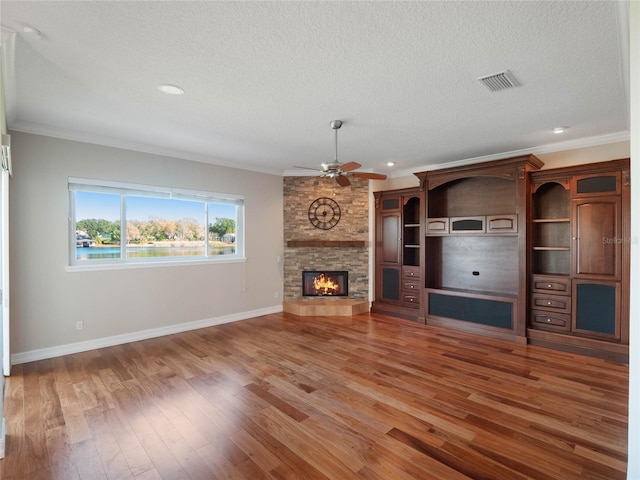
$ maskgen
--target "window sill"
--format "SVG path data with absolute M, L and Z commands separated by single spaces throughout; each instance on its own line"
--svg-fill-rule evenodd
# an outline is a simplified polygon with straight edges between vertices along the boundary
M 208 265 L 232 263 L 242 263 L 246 262 L 246 257 L 233 257 L 235 258 L 222 259 L 218 258 L 208 259 L 186 260 L 185 259 L 164 261 L 125 262 L 103 263 L 98 263 L 74 265 L 65 266 L 65 272 L 71 272 L 96 271 L 107 270 L 137 269 L 142 268 L 170 267 L 183 266 Z

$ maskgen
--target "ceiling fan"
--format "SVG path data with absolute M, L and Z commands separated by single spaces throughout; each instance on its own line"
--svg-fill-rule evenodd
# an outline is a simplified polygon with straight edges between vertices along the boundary
M 343 122 L 339 120 L 330 121 L 331 128 L 335 131 L 335 158 L 333 162 L 320 164 L 322 165 L 321 177 L 327 177 L 334 178 L 340 186 L 346 186 L 350 185 L 349 176 L 368 179 L 379 180 L 383 180 L 388 177 L 383 174 L 360 172 L 353 171 L 361 167 L 361 164 L 354 162 L 349 162 L 342 164 L 338 161 L 338 129 L 342 127 Z M 300 168 L 308 168 L 306 167 L 297 167 Z

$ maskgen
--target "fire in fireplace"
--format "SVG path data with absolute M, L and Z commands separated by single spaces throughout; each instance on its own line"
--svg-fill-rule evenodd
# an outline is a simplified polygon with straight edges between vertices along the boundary
M 348 296 L 348 271 L 302 271 L 302 286 L 303 296 Z

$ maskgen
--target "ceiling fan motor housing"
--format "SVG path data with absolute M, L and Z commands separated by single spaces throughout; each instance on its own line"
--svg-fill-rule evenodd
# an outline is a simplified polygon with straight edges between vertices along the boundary
M 335 158 L 333 162 L 321 164 L 322 168 L 322 177 L 328 177 L 336 179 L 337 183 L 342 186 L 348 186 L 350 183 L 348 176 L 371 179 L 385 179 L 386 175 L 371 173 L 352 172 L 362 166 L 356 162 L 349 162 L 342 164 L 338 161 L 338 134 L 337 130 L 342 126 L 343 122 L 340 120 L 334 120 L 329 123 L 331 127 L 335 132 Z

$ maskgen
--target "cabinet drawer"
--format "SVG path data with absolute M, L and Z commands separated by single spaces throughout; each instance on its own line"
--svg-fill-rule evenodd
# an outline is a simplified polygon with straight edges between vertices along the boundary
M 487 216 L 486 219 L 487 233 L 493 234 L 502 233 L 517 233 L 517 215 L 513 214 L 508 215 L 495 215 Z
M 533 292 L 543 292 L 560 295 L 570 295 L 571 291 L 571 282 L 570 278 L 546 276 L 534 276 L 532 282 L 531 288 Z
M 403 291 L 410 292 L 418 292 L 420 285 L 418 281 L 404 281 L 402 287 Z
M 552 295 L 537 293 L 531 293 L 531 305 L 532 309 L 537 309 L 557 312 L 566 313 L 571 313 L 571 297 L 568 296 Z
M 569 332 L 571 325 L 571 316 L 569 315 L 557 313 L 532 310 L 531 313 L 531 326 L 535 328 L 539 328 L 557 331 Z
M 426 224 L 427 234 L 444 234 L 449 233 L 449 217 L 443 217 L 441 218 L 427 218 Z
M 419 294 L 417 291 L 414 293 L 409 293 L 403 292 L 401 296 L 402 301 L 407 303 L 414 304 L 417 306 L 419 305 Z
M 413 279 L 418 280 L 420 277 L 420 271 L 419 267 L 409 267 L 406 266 L 402 268 L 402 273 L 405 280 L 409 280 Z

